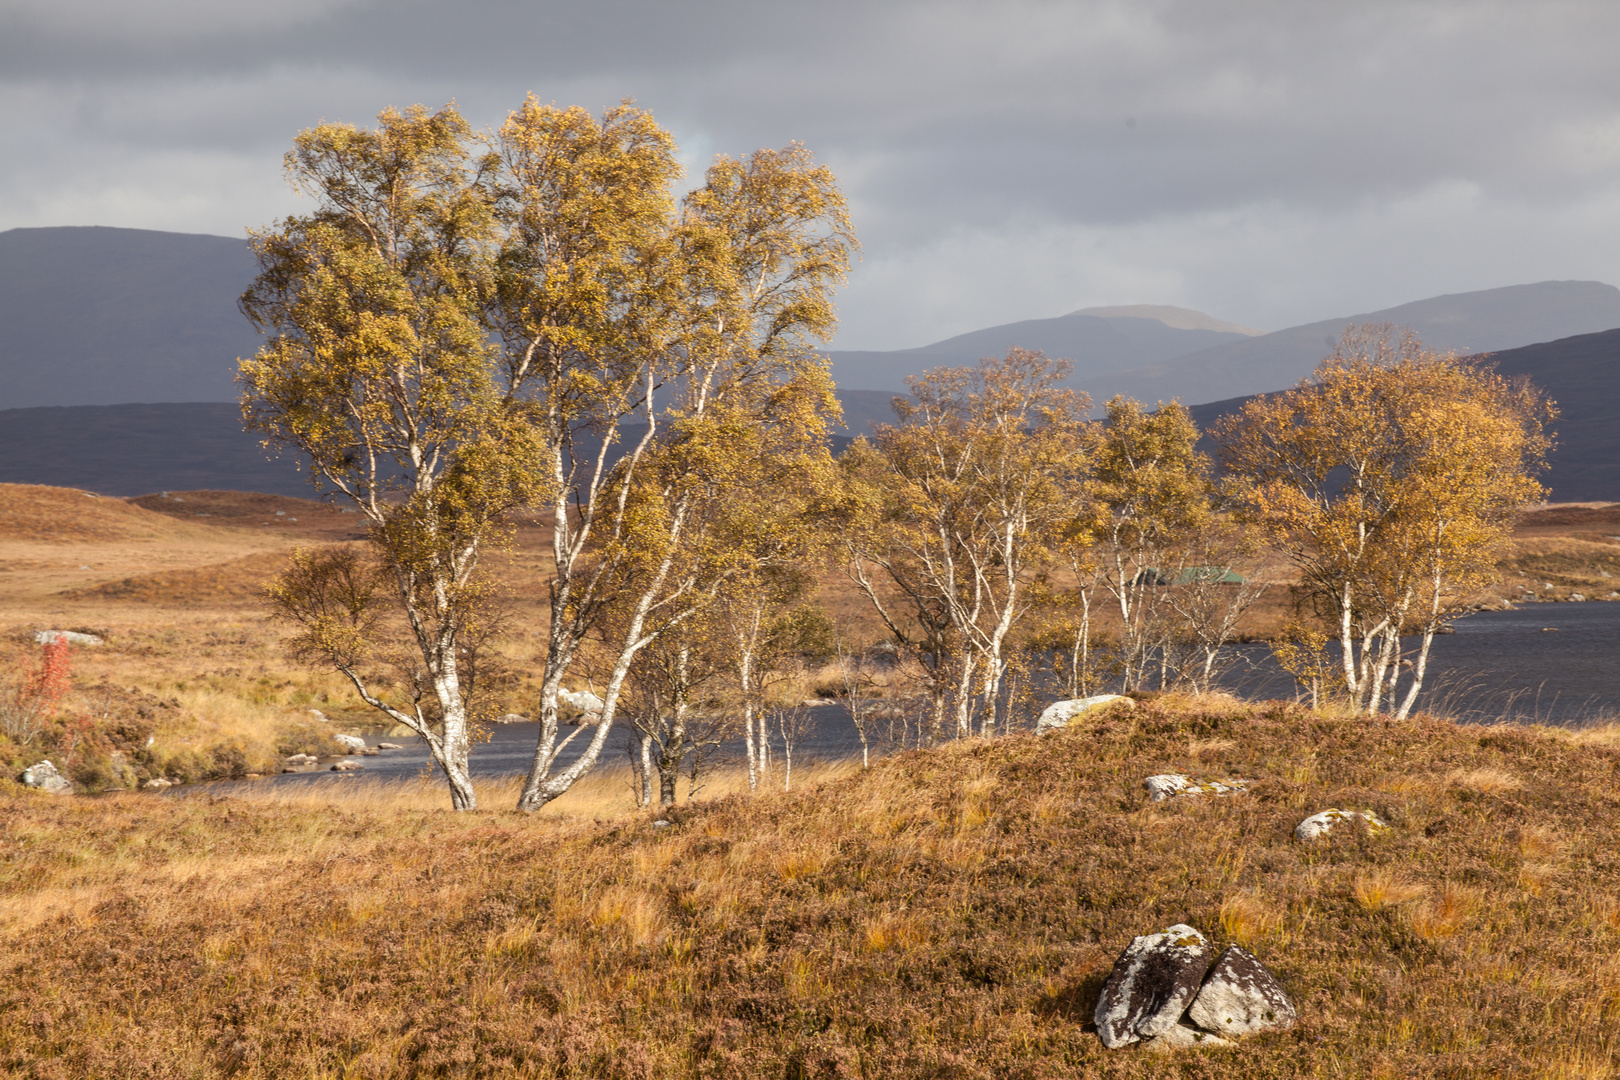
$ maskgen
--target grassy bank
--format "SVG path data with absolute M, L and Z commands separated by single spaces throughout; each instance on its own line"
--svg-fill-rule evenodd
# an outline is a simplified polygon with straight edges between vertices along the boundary
M 0 803 L 0 1069 L 17 1076 L 1210 1077 L 1607 1076 L 1620 1049 L 1620 735 L 1325 718 L 1291 707 L 1158 701 L 1041 738 L 1022 736 L 901 755 L 791 795 L 728 795 L 682 807 L 659 829 L 610 789 L 581 793 L 532 818 L 498 810 L 458 816 L 436 808 L 442 796 L 358 787 L 320 796 L 50 798 L 8 786 Z M 1104 1049 L 1089 1028 L 1092 1005 L 1113 960 L 1132 936 L 1180 921 L 1252 949 L 1279 974 L 1301 1008 L 1296 1031 L 1169 1059 Z M 1141 778 L 1163 770 L 1258 780 L 1246 796 L 1146 804 Z M 1328 806 L 1371 808 L 1394 827 L 1379 837 L 1346 829 L 1310 846 L 1291 839 L 1297 821 Z

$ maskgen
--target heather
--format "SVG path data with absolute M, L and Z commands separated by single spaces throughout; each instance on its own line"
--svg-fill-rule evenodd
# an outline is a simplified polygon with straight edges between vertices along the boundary
M 52 798 L 7 786 L 0 894 L 0 1063 L 20 1076 L 1017 1076 L 1609 1076 L 1620 991 L 1616 794 L 1620 739 L 1616 734 L 1324 716 L 1298 706 L 1147 696 L 1133 709 L 1087 715 L 1057 733 L 959 741 L 825 776 L 804 791 L 700 799 L 666 811 L 660 828 L 609 772 L 539 814 L 446 811 L 440 792 L 350 787 L 293 795 L 237 789 L 227 796 Z M 1114 959 L 1131 938 L 1178 921 L 1251 949 L 1280 976 L 1300 1007 L 1300 1026 L 1223 1051 L 1160 1057 L 1104 1049 L 1089 1028 L 1091 1008 Z M 1161 771 L 1255 780 L 1247 795 L 1147 803 L 1142 778 Z M 1307 846 L 1291 836 L 1301 818 L 1329 806 L 1372 809 L 1393 828 L 1381 835 L 1343 829 Z M 511 792 L 486 790 L 482 805 L 509 805 Z

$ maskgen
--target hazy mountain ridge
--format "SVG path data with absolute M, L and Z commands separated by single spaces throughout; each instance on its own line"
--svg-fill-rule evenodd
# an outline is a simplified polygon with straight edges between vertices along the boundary
M 1102 375 L 1157 363 L 1213 346 L 1245 340 L 1250 332 L 1240 329 L 1180 328 L 1146 315 L 1098 315 L 1083 311 L 1048 319 L 1025 320 L 966 333 L 913 349 L 886 351 L 830 350 L 834 380 L 841 386 L 874 390 L 902 390 L 906 377 L 933 368 L 969 365 L 984 357 L 1004 355 L 1010 347 L 1016 346 L 1075 361 L 1074 384 L 1083 388 Z M 1230 326 L 1201 313 L 1166 308 L 1165 315 L 1187 324 L 1193 321 L 1170 313 L 1181 312 L 1215 325 Z M 1154 306 L 1142 305 L 1129 309 L 1099 309 L 1150 311 Z
M 1098 401 L 1119 393 L 1147 402 L 1173 399 L 1188 403 L 1238 397 L 1282 389 L 1309 375 L 1348 324 L 1386 322 L 1413 330 L 1428 349 L 1469 354 L 1500 351 L 1620 328 L 1620 289 L 1600 282 L 1545 282 L 1435 297 L 1379 311 L 1314 322 L 1246 340 L 1219 345 L 1143 368 L 1112 374 L 1097 381 L 1091 391 Z

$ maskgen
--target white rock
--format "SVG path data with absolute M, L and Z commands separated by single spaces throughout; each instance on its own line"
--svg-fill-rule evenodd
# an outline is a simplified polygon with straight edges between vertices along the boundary
M 1180 774 L 1162 774 L 1148 777 L 1143 784 L 1148 789 L 1150 802 L 1158 802 L 1173 796 L 1194 796 L 1209 795 L 1220 796 L 1244 793 L 1253 781 L 1229 778 L 1219 781 L 1200 782 Z
M 1182 1049 L 1197 1048 L 1231 1048 L 1233 1043 L 1214 1034 L 1183 1024 L 1178 1023 L 1163 1034 L 1146 1040 L 1142 1044 L 1142 1049 L 1147 1052 L 1164 1053 Z
M 356 736 L 338 733 L 334 733 L 331 738 L 347 750 L 356 752 L 366 750 L 366 744 L 364 739 Z
M 24 771 L 20 781 L 26 786 L 38 789 L 52 795 L 69 794 L 74 790 L 71 782 L 61 775 L 52 762 L 44 760 Z
M 317 709 L 310 709 L 306 711 L 315 722 L 328 722 L 328 719 L 323 712 Z
M 1112 1049 L 1168 1033 L 1177 1023 L 1196 994 L 1214 953 L 1205 938 L 1189 925 L 1177 924 L 1160 933 L 1135 938 L 1116 962 L 1099 999 L 1093 1018 L 1104 1046 Z
M 1064 727 L 1073 718 L 1091 709 L 1122 701 L 1128 703 L 1127 707 L 1134 707 L 1134 701 L 1124 695 L 1106 694 L 1077 699 L 1072 699 L 1055 702 L 1047 707 L 1039 716 L 1036 727 L 1037 734 Z
M 97 646 L 104 643 L 102 638 L 96 635 L 60 630 L 41 630 L 34 633 L 34 642 L 41 644 L 49 644 L 61 641 L 74 645 L 89 646 Z
M 565 689 L 558 689 L 557 700 L 559 714 L 568 717 L 600 717 L 605 705 L 600 697 L 589 691 L 572 692 Z
M 376 749 L 381 750 L 396 750 L 404 748 L 401 745 L 387 742 L 380 742 L 376 745 Z
M 1364 820 L 1368 829 L 1374 832 L 1384 831 L 1389 827 L 1370 811 L 1362 811 L 1335 809 L 1328 809 L 1313 815 L 1300 823 L 1294 831 L 1295 838 L 1304 841 L 1311 840 L 1324 835 L 1341 822 L 1358 818 Z
M 512 713 L 507 713 L 495 720 L 496 723 L 504 724 L 519 723 L 527 722 L 527 718 L 520 714 Z
M 1296 1009 L 1280 982 L 1259 960 L 1240 946 L 1233 945 L 1227 948 L 1207 975 L 1188 1013 L 1188 1018 L 1206 1031 L 1237 1036 L 1291 1028 L 1297 1020 Z
M 144 789 L 153 790 L 161 790 L 172 786 L 176 786 L 177 782 L 168 778 L 160 777 L 147 780 L 142 786 Z

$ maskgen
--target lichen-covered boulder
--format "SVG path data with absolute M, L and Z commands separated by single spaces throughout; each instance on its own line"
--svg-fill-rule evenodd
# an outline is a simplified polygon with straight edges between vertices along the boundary
M 98 646 L 103 644 L 103 639 L 97 635 L 71 631 L 59 630 L 41 630 L 34 633 L 34 642 L 41 644 L 52 644 L 58 642 L 65 642 L 72 645 L 89 646 Z
M 1313 815 L 1300 823 L 1293 832 L 1297 840 L 1308 841 L 1326 834 L 1342 822 L 1359 819 L 1365 822 L 1367 828 L 1374 833 L 1386 830 L 1390 827 L 1370 811 L 1363 811 L 1336 809 L 1328 809 Z
M 72 792 L 74 786 L 56 768 L 50 760 L 44 760 L 22 772 L 20 779 L 24 785 L 53 794 L 67 794 Z
M 1044 709 L 1037 720 L 1036 731 L 1041 733 L 1062 728 L 1073 718 L 1091 709 L 1109 705 L 1116 702 L 1125 702 L 1127 707 L 1134 707 L 1134 701 L 1123 695 L 1105 694 L 1076 699 L 1072 699 L 1055 702 Z
M 1199 781 L 1180 774 L 1161 774 L 1148 777 L 1144 782 L 1151 802 L 1158 802 L 1173 796 L 1195 796 L 1208 795 L 1219 796 L 1244 793 L 1252 782 L 1245 779 L 1226 779 L 1218 781 Z
M 31 787 L 53 795 L 70 794 L 73 790 L 72 783 L 62 776 L 51 761 L 44 760 L 29 768 L 23 772 L 20 779 L 25 786 Z
M 1095 1009 L 1094 1020 L 1104 1046 L 1112 1049 L 1165 1034 L 1176 1025 L 1196 994 L 1214 953 L 1206 939 L 1189 925 L 1177 924 L 1160 933 L 1135 938 L 1116 962 Z
M 1216 1035 L 1185 1024 L 1178 1023 L 1162 1034 L 1143 1041 L 1140 1048 L 1145 1052 L 1164 1053 L 1183 1049 L 1198 1048 L 1219 1048 L 1232 1047 L 1233 1043 Z
M 1296 1009 L 1280 982 L 1261 962 L 1241 946 L 1233 945 L 1226 949 L 1206 976 L 1188 1012 L 1188 1018 L 1204 1030 L 1222 1035 L 1237 1036 L 1291 1028 L 1297 1021 Z

